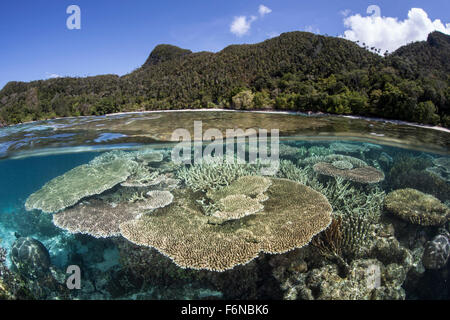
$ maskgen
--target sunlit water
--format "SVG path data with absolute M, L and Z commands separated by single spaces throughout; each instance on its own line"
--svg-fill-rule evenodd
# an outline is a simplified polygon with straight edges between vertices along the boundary
M 192 299 L 215 298 L 240 299 L 338 299 L 449 299 L 448 263 L 433 269 L 423 259 L 424 251 L 438 235 L 449 231 L 448 215 L 430 226 L 412 222 L 398 216 L 386 209 L 385 198 L 392 191 L 409 188 L 434 197 L 435 202 L 448 209 L 450 199 L 449 132 L 391 123 L 334 117 L 312 117 L 282 114 L 220 112 L 169 112 L 61 119 L 27 124 L 0 129 L 0 199 L 0 246 L 11 253 L 16 240 L 27 237 L 40 241 L 49 252 L 50 266 L 35 266 L 43 261 L 24 252 L 14 259 L 9 255 L 4 263 L 28 287 L 32 296 L 41 299 Z M 176 128 L 185 128 L 194 138 L 194 121 L 201 121 L 203 132 L 214 127 L 225 134 L 226 129 L 279 129 L 281 168 L 269 179 L 289 179 L 323 194 L 328 200 L 333 210 L 330 219 L 342 219 L 341 233 L 354 238 L 357 249 L 341 242 L 342 250 L 329 253 L 326 247 L 308 241 L 300 248 L 281 254 L 270 254 L 262 250 L 258 257 L 236 266 L 217 271 L 201 270 L 202 261 L 184 262 L 169 248 L 146 245 L 119 235 L 108 237 L 91 236 L 87 231 L 79 233 L 53 224 L 52 213 L 25 209 L 25 201 L 51 180 L 112 151 L 121 150 L 127 154 L 158 153 L 163 155 L 159 161 L 137 162 L 165 177 L 179 180 L 175 187 L 167 184 L 128 187 L 112 186 L 100 194 L 92 194 L 61 210 L 69 210 L 84 201 L 91 203 L 103 197 L 129 192 L 123 203 L 140 203 L 132 198 L 152 190 L 171 192 L 175 196 L 173 202 L 146 214 L 163 215 L 179 204 L 178 197 L 190 197 L 200 213 L 210 212 L 199 203 L 208 197 L 208 190 L 194 190 L 179 172 L 183 167 L 171 164 L 172 134 Z M 338 165 L 351 166 L 343 171 L 360 166 L 358 159 L 364 162 L 364 167 L 371 167 L 377 181 L 357 181 L 345 178 L 347 174 L 341 172 L 334 177 L 319 171 L 317 163 L 328 163 L 334 171 Z M 350 292 L 353 287 L 359 294 L 336 296 L 311 282 L 333 283 L 336 276 L 343 278 L 341 290 Z M 68 265 L 78 265 L 82 271 L 81 290 L 68 290 L 66 284 Z M 233 220 L 217 224 L 230 232 L 242 231 L 258 215 L 256 211 L 241 219 L 244 226 Z M 283 207 L 285 199 L 270 199 L 277 191 L 268 188 L 268 200 L 260 201 L 261 207 Z M 360 223 L 364 231 L 352 231 L 351 223 Z M 373 279 L 364 271 L 374 268 L 377 278 Z M 36 268 L 40 271 L 36 276 L 26 268 Z M 351 275 L 353 271 L 363 271 L 360 278 Z M 209 251 L 222 250 L 208 247 L 213 243 L 203 243 Z M 251 241 L 261 241 L 254 233 Z

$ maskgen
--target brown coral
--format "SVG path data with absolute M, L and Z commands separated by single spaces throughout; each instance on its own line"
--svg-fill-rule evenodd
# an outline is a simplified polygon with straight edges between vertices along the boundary
M 385 199 L 385 206 L 388 211 L 402 219 L 411 223 L 426 226 L 433 226 L 442 225 L 448 221 L 450 216 L 450 209 L 436 198 L 432 195 L 426 194 L 414 189 L 407 188 L 396 190 L 388 194 Z
M 148 197 L 143 196 L 135 202 L 124 202 L 117 204 L 106 202 L 100 199 L 91 199 L 88 201 L 82 202 L 73 207 L 53 215 L 53 224 L 72 233 L 82 233 L 91 235 L 98 238 L 105 237 L 120 236 L 119 225 L 124 222 L 135 219 L 144 213 L 154 209 L 167 206 L 173 201 L 173 195 L 167 191 L 151 191 L 147 193 Z
M 336 167 L 332 164 L 323 162 L 319 162 L 313 166 L 314 171 L 320 174 L 335 177 L 340 177 L 346 180 L 362 183 L 367 183 L 367 184 L 379 182 L 383 180 L 385 176 L 383 172 L 369 166 L 360 167 L 351 169 L 340 169 Z
M 230 269 L 239 264 L 245 264 L 257 257 L 260 252 L 273 253 L 282 253 L 308 244 L 313 236 L 325 229 L 331 222 L 331 206 L 323 195 L 301 184 L 285 179 L 274 179 L 271 186 L 267 191 L 269 198 L 264 204 L 265 208 L 262 212 L 218 225 L 208 223 L 209 217 L 205 216 L 199 208 L 194 198 L 194 194 L 188 190 L 179 190 L 174 205 L 156 210 L 150 215 L 146 215 L 137 220 L 125 222 L 120 225 L 121 234 L 134 243 L 155 248 L 172 259 L 178 265 L 183 268 L 204 269 L 219 271 Z

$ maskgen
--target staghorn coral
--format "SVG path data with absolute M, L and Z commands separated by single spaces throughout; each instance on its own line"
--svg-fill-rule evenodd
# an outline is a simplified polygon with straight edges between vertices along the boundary
M 149 191 L 146 197 L 142 194 L 130 199 L 128 202 L 123 202 L 116 204 L 107 202 L 99 198 L 93 198 L 80 203 L 75 206 L 53 215 L 53 223 L 58 227 L 66 230 L 72 233 L 79 233 L 88 234 L 97 238 L 102 238 L 116 236 L 120 236 L 119 225 L 124 222 L 138 218 L 142 214 L 151 210 L 169 205 L 173 200 L 173 195 L 167 191 Z
M 285 178 L 291 180 L 307 185 L 311 178 L 310 171 L 308 167 L 302 168 L 297 167 L 295 164 L 288 160 L 281 160 L 280 163 L 280 167 L 277 176 L 281 178 Z
M 191 166 L 189 168 L 184 167 L 177 171 L 176 175 L 180 179 L 190 188 L 194 191 L 206 191 L 210 189 L 217 189 L 228 185 L 235 180 L 242 176 L 255 175 L 258 173 L 258 166 L 246 163 L 239 163 L 235 158 L 230 161 L 226 159 L 210 157 L 201 162 Z
M 310 157 L 319 156 L 324 156 L 332 154 L 333 152 L 328 148 L 320 146 L 313 146 L 309 148 L 308 149 L 308 154 Z
M 156 185 L 160 183 L 164 180 L 165 176 L 159 174 L 159 171 L 153 170 L 147 166 L 140 163 L 136 168 L 131 176 L 129 176 L 127 180 L 121 183 L 121 186 L 126 187 L 147 187 Z
M 439 234 L 425 244 L 424 252 L 422 258 L 422 262 L 425 268 L 430 269 L 441 269 L 446 265 L 450 255 L 450 235 L 445 229 L 441 229 Z
M 156 210 L 152 215 L 143 216 L 137 220 L 127 222 L 120 225 L 121 234 L 130 241 L 140 245 L 152 247 L 171 258 L 176 264 L 183 268 L 204 269 L 219 271 L 230 269 L 240 264 L 245 264 L 257 257 L 260 252 L 275 253 L 282 253 L 308 244 L 312 237 L 323 230 L 330 224 L 331 207 L 325 197 L 310 188 L 295 182 L 284 179 L 272 178 L 272 185 L 267 191 L 269 198 L 264 205 L 264 209 L 261 213 L 244 217 L 221 225 L 217 225 L 208 223 L 209 218 L 199 210 L 193 195 L 189 190 L 178 190 L 181 194 L 176 197 L 176 203 L 172 206 Z
M 385 179 L 384 173 L 374 168 L 369 166 L 361 167 L 350 169 L 341 169 L 337 168 L 332 164 L 323 162 L 319 162 L 313 166 L 314 171 L 320 174 L 335 177 L 340 177 L 352 181 L 360 183 L 366 183 L 368 184 L 373 183 L 377 183 Z
M 44 212 L 51 213 L 59 211 L 75 204 L 80 200 L 89 196 L 99 194 L 126 180 L 135 170 L 137 163 L 131 160 L 126 157 L 122 158 L 115 153 L 108 153 L 94 159 L 90 163 L 79 166 L 58 177 L 46 183 L 41 189 L 29 196 L 25 204 L 26 210 L 40 209 Z
M 450 213 L 450 209 L 432 195 L 426 194 L 414 189 L 407 188 L 405 189 L 398 189 L 388 194 L 385 199 L 385 207 L 387 211 L 402 219 L 411 223 L 426 226 L 433 226 L 442 225 L 449 221 Z

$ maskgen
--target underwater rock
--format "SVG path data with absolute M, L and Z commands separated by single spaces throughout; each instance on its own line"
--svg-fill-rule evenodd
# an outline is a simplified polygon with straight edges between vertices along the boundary
M 360 183 L 367 183 L 365 184 L 377 183 L 384 180 L 384 173 L 370 166 L 360 167 L 349 169 L 344 169 L 339 168 L 334 165 L 336 162 L 331 163 L 319 162 L 313 166 L 314 171 L 320 174 L 335 177 L 340 177 L 344 179 Z M 342 164 L 342 161 L 338 161 L 339 165 Z M 348 168 L 351 167 L 347 165 Z
M 285 294 L 297 299 L 312 300 L 371 300 L 376 299 L 401 300 L 405 299 L 405 292 L 401 286 L 405 278 L 405 272 L 397 266 L 393 265 L 386 268 L 382 263 L 375 259 L 360 259 L 352 262 L 350 266 L 350 271 L 347 277 L 343 278 L 339 276 L 338 270 L 336 265 L 327 265 L 296 276 L 296 281 L 290 280 L 292 284 Z
M 426 194 L 414 189 L 407 188 L 393 191 L 386 196 L 385 201 L 385 207 L 387 211 L 404 220 L 414 224 L 425 226 L 437 226 L 445 224 L 449 220 L 450 214 L 450 209 L 432 195 Z
M 36 279 L 42 277 L 50 272 L 50 267 L 51 265 L 49 252 L 42 243 L 35 239 L 27 237 L 21 237 L 15 241 L 11 249 L 11 261 L 20 274 L 27 278 Z
M 95 237 L 100 238 L 116 236 L 120 236 L 119 224 L 135 219 L 146 212 L 169 205 L 173 200 L 173 195 L 168 191 L 150 191 L 145 195 L 141 194 L 136 196 L 135 201 L 130 202 L 110 203 L 103 200 L 94 198 L 80 203 L 75 206 L 53 215 L 53 223 L 58 227 L 66 230 L 72 233 L 77 233 L 88 234 Z
M 62 175 L 55 178 L 44 185 L 41 189 L 29 196 L 25 204 L 26 210 L 40 209 L 44 212 L 53 213 L 76 204 L 80 200 L 86 197 L 99 194 L 126 180 L 133 172 L 137 165 L 135 161 L 125 158 L 119 158 L 115 155 L 108 155 L 97 157 L 89 163 L 75 168 Z M 110 157 L 114 160 L 107 161 Z
M 441 233 L 425 244 L 425 248 L 422 259 L 422 262 L 425 268 L 430 269 L 441 269 L 446 265 L 450 255 L 450 234 L 445 230 L 441 230 Z
M 258 214 L 250 215 L 240 219 L 230 221 L 226 224 L 218 225 L 208 223 L 209 219 L 198 207 L 194 195 L 187 190 L 179 190 L 174 205 L 156 210 L 153 214 L 143 216 L 137 220 L 127 222 L 120 225 L 121 234 L 127 239 L 136 244 L 155 248 L 162 253 L 170 258 L 179 266 L 183 268 L 202 269 L 221 271 L 233 268 L 238 265 L 247 263 L 256 258 L 260 252 L 273 253 L 282 253 L 308 244 L 313 236 L 325 229 L 331 222 L 331 207 L 324 196 L 310 188 L 289 180 L 272 178 L 272 184 L 267 191 L 269 198 L 264 204 L 264 210 Z

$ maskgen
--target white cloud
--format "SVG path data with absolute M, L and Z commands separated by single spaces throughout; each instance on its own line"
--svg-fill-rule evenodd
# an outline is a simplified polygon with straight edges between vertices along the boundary
M 384 17 L 375 15 L 362 17 L 360 14 L 350 16 L 344 19 L 344 25 L 349 29 L 345 31 L 343 37 L 353 41 L 359 40 L 361 44 L 365 42 L 366 46 L 379 48 L 383 52 L 387 50 L 391 52 L 406 44 L 413 42 L 426 40 L 428 34 L 436 30 L 450 35 L 450 23 L 444 24 L 438 19 L 432 21 L 424 10 L 420 8 L 412 8 L 408 13 L 408 18 L 402 21 L 394 17 Z
M 50 79 L 53 78 L 59 78 L 63 76 L 53 73 L 46 72 L 46 78 Z
M 252 23 L 258 19 L 258 17 L 253 15 L 249 17 L 245 16 L 240 16 L 234 17 L 234 19 L 230 26 L 230 31 L 237 36 L 240 37 L 249 33 L 251 26 Z M 258 11 L 261 18 L 268 14 L 272 12 L 272 10 L 264 5 L 260 5 Z
M 267 33 L 266 36 L 270 38 L 272 38 L 276 37 L 280 35 L 280 33 L 272 31 L 272 32 Z
M 342 16 L 347 17 L 351 12 L 351 10 L 349 9 L 346 9 L 342 10 L 339 12 Z
M 237 16 L 239 17 L 235 17 L 230 27 L 230 31 L 237 36 L 240 37 L 248 33 L 251 27 L 251 25 L 257 18 L 254 16 L 250 16 L 252 17 L 248 18 L 245 16 Z
M 315 27 L 311 25 L 309 25 L 305 27 L 304 30 L 304 31 L 313 33 L 317 34 L 320 34 L 320 29 Z
M 261 4 L 259 7 L 259 13 L 261 17 L 262 17 L 267 14 L 271 13 L 272 11 L 271 9 Z

